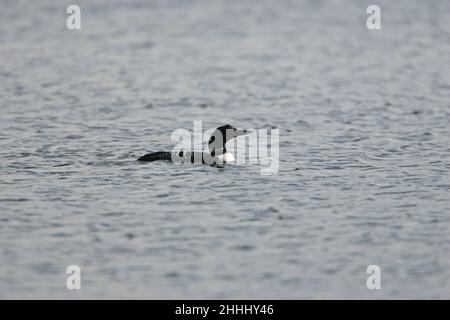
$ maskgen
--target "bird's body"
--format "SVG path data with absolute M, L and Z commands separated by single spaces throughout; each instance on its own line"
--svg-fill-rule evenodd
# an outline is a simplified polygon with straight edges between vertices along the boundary
M 249 132 L 248 130 L 240 130 L 235 128 L 230 125 L 224 125 L 216 129 L 211 136 L 208 143 L 208 146 L 210 153 L 202 152 L 182 151 L 174 152 L 160 151 L 147 154 L 137 159 L 139 161 L 144 161 L 149 162 L 165 160 L 166 161 L 170 161 L 176 163 L 194 163 L 214 165 L 220 165 L 235 161 L 234 155 L 226 150 L 226 142 L 238 136 L 243 135 Z

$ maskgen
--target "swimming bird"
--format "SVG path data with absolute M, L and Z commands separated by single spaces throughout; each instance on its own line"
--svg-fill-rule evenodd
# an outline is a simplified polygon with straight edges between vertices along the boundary
M 233 162 L 235 159 L 232 153 L 226 150 L 226 143 L 234 138 L 251 132 L 250 130 L 238 129 L 228 124 L 215 128 L 208 142 L 209 153 L 203 152 L 195 152 L 182 150 L 175 152 L 160 151 L 147 154 L 138 158 L 137 161 L 142 161 L 151 162 L 161 160 L 170 161 L 176 163 L 182 163 L 186 162 L 191 163 L 199 163 L 213 165 L 221 165 L 228 162 Z

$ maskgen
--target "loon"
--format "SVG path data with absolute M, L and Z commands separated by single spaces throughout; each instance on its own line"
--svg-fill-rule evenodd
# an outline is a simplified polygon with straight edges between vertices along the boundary
M 138 158 L 137 161 L 142 161 L 151 162 L 161 160 L 170 161 L 176 163 L 182 163 L 186 162 L 191 163 L 198 163 L 214 165 L 221 165 L 228 162 L 233 162 L 235 159 L 232 153 L 226 150 L 226 143 L 234 138 L 251 132 L 250 130 L 238 129 L 228 124 L 216 128 L 212 134 L 208 142 L 208 148 L 210 153 L 200 152 L 186 152 L 182 150 L 178 152 L 174 152 L 160 151 L 147 154 Z

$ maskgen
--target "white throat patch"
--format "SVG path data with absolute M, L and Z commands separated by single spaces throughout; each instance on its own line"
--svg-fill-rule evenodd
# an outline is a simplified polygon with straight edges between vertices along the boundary
M 227 152 L 224 154 L 217 155 L 215 156 L 216 162 L 221 163 L 234 162 L 235 160 L 235 159 L 232 153 L 228 152 Z

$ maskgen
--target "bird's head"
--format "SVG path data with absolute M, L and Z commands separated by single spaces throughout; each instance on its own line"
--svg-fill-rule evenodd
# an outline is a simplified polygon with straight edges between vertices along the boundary
M 225 146 L 227 142 L 234 138 L 239 136 L 244 135 L 250 132 L 250 130 L 238 129 L 228 124 L 226 124 L 215 129 L 212 134 L 208 142 L 208 147 L 211 154 L 213 156 L 218 153 L 224 154 L 227 151 Z

